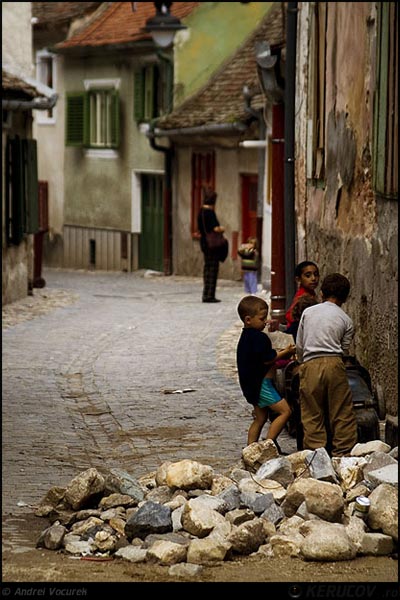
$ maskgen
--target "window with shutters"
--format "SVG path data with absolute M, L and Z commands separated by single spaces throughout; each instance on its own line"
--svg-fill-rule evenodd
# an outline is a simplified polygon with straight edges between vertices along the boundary
M 37 80 L 56 91 L 56 56 L 46 49 L 36 52 L 36 66 Z M 56 124 L 56 106 L 45 111 L 43 110 L 37 111 L 36 115 L 37 122 L 40 124 Z
M 6 165 L 5 190 L 5 208 L 6 240 L 9 245 L 13 244 L 18 245 L 23 240 L 24 234 L 39 232 L 39 202 L 37 156 L 37 147 L 36 140 L 28 139 L 21 139 L 17 136 L 13 138 L 7 137 L 5 161 Z
M 82 146 L 95 149 L 110 149 L 119 147 L 120 131 L 120 109 L 118 88 L 120 80 L 85 80 L 86 92 L 66 93 L 66 146 Z
M 137 122 L 149 121 L 155 118 L 160 117 L 172 111 L 173 69 L 171 62 L 163 59 L 159 64 L 148 65 L 134 74 L 134 117 Z
M 89 112 L 89 146 L 93 148 L 113 148 L 117 146 L 116 139 L 116 135 L 118 126 L 117 113 L 116 107 L 118 99 L 117 93 L 113 90 L 96 90 L 88 92 Z
M 374 185 L 376 192 L 388 198 L 396 198 L 398 193 L 398 73 L 399 69 L 398 60 L 399 53 L 398 40 L 398 4 L 393 2 L 379 2 L 377 6 L 377 75 L 374 108 Z
M 197 225 L 197 217 L 203 201 L 204 190 L 207 188 L 215 188 L 215 153 L 211 151 L 209 152 L 196 152 L 192 154 L 192 192 L 191 215 L 191 232 L 192 236 L 196 237 L 198 228 Z

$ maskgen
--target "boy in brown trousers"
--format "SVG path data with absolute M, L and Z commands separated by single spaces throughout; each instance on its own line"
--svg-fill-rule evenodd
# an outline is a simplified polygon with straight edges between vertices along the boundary
M 348 352 L 354 331 L 352 320 L 340 307 L 346 301 L 350 290 L 350 284 L 347 278 L 335 272 L 325 277 L 321 287 L 323 302 L 305 309 L 300 320 L 296 341 L 297 358 L 301 364 L 299 373 L 300 379 L 300 395 L 301 417 L 304 430 L 303 448 L 313 450 L 324 446 L 334 456 L 347 456 L 357 441 L 357 428 L 351 393 L 342 356 Z

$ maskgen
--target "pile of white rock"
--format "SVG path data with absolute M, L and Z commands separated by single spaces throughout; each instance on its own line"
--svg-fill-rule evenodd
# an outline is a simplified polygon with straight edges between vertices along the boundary
M 379 440 L 355 445 L 349 457 L 330 458 L 325 449 L 305 450 L 282 456 L 270 439 L 248 445 L 243 449 L 241 462 L 222 474 L 217 474 L 211 466 L 187 459 L 176 462 L 165 462 L 154 472 L 138 478 L 118 469 L 103 471 L 91 468 L 77 475 L 65 488 L 52 487 L 35 511 L 36 515 L 48 518 L 52 524 L 42 532 L 36 546 L 82 556 L 117 557 L 133 562 L 156 562 L 162 565 L 169 565 L 171 574 L 195 574 L 204 565 L 258 553 L 263 556 L 296 557 L 305 560 L 326 561 L 349 560 L 361 555 L 389 555 L 397 551 L 398 533 L 398 452 Z M 368 497 L 370 504 L 368 512 L 360 513 L 356 508 L 356 499 L 360 496 Z

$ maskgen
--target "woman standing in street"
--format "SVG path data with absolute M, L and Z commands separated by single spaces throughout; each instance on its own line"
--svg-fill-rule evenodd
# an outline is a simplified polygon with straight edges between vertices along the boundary
M 220 260 L 218 256 L 218 252 L 214 249 L 210 249 L 207 244 L 206 233 L 213 231 L 224 233 L 224 227 L 220 226 L 219 222 L 215 213 L 215 207 L 217 194 L 213 189 L 209 188 L 205 190 L 203 204 L 198 215 L 198 229 L 201 235 L 200 242 L 201 249 L 204 255 L 203 288 L 202 301 L 210 303 L 221 302 L 215 296 L 216 287 Z

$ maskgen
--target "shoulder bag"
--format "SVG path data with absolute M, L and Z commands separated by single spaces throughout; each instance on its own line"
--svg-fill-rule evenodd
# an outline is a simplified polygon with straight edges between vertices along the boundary
M 207 247 L 211 250 L 217 255 L 220 262 L 224 262 L 228 254 L 229 245 L 228 241 L 225 237 L 222 232 L 210 231 L 212 232 L 207 232 L 205 227 L 204 216 L 204 212 L 202 215 L 203 221 L 203 225 L 204 233 L 206 240 Z

